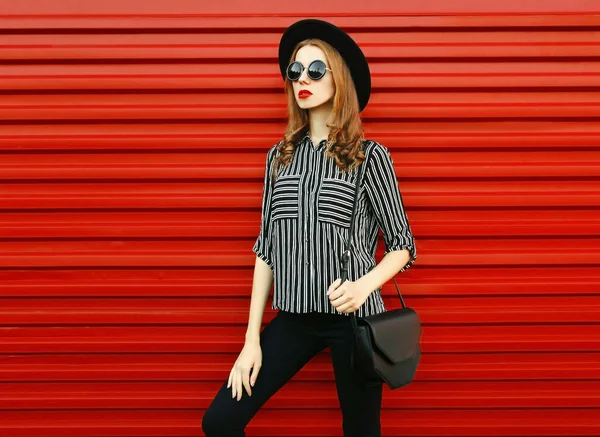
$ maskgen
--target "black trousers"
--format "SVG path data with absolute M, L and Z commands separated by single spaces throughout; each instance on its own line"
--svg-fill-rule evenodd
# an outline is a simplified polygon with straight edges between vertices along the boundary
M 342 427 L 345 437 L 381 437 L 380 414 L 382 395 L 382 384 L 368 384 L 350 367 L 350 356 L 353 333 L 350 317 L 342 315 L 317 313 L 299 314 L 279 310 L 275 317 L 265 327 L 260 334 L 260 342 L 263 358 L 261 367 L 250 397 L 242 385 L 243 395 L 239 401 L 231 396 L 233 389 L 227 387 L 227 379 L 223 384 L 202 418 L 202 429 L 207 437 L 245 437 L 245 428 L 264 403 L 300 370 L 309 360 L 326 347 L 330 348 L 338 398 L 343 418 Z

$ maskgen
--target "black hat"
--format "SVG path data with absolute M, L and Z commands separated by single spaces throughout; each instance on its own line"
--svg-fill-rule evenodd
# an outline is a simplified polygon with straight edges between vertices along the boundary
M 365 108 L 369 100 L 371 89 L 371 80 L 369 66 L 366 58 L 356 42 L 344 31 L 329 22 L 315 19 L 305 19 L 296 22 L 289 26 L 282 35 L 279 46 L 279 64 L 281 73 L 284 80 L 286 79 L 286 71 L 295 46 L 301 41 L 308 38 L 317 38 L 325 41 L 334 47 L 341 55 L 349 69 L 357 92 L 360 111 Z

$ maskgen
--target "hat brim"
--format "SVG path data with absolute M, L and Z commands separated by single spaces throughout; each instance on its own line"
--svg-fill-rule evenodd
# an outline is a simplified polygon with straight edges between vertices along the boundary
M 286 70 L 294 49 L 298 43 L 305 39 L 316 38 L 325 41 L 334 47 L 341 55 L 349 69 L 357 92 L 360 112 L 365 108 L 370 98 L 371 86 L 370 70 L 366 57 L 356 42 L 343 30 L 329 22 L 315 19 L 305 19 L 296 22 L 289 26 L 282 35 L 279 46 L 279 63 L 282 79 L 286 80 Z

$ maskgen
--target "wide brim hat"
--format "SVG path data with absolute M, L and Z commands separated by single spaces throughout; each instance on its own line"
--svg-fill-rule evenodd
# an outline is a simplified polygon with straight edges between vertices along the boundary
M 285 81 L 287 68 L 296 45 L 303 40 L 310 38 L 316 38 L 327 42 L 338 51 L 349 69 L 357 92 L 360 112 L 364 109 L 369 101 L 371 90 L 371 79 L 369 66 L 366 57 L 356 42 L 344 31 L 333 24 L 326 21 L 315 19 L 304 19 L 291 24 L 284 32 L 279 43 L 279 64 L 282 77 Z

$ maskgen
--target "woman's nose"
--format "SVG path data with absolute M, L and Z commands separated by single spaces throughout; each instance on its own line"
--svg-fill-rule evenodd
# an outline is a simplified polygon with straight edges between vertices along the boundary
M 303 83 L 307 83 L 311 80 L 310 79 L 308 75 L 308 68 L 305 68 L 301 74 L 300 79 L 299 77 L 299 82 Z

